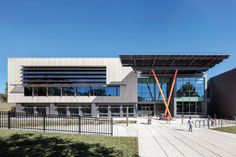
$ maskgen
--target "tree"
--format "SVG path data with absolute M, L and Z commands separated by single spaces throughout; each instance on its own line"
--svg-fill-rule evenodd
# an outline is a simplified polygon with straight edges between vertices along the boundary
M 3 102 L 7 102 L 8 94 L 8 84 L 6 81 L 4 93 L 0 93 L 0 101 Z
M 198 96 L 198 93 L 196 92 L 196 88 L 192 83 L 188 82 L 184 83 L 186 84 L 183 84 L 179 90 L 177 90 L 177 93 L 176 91 L 178 97 L 189 96 Z

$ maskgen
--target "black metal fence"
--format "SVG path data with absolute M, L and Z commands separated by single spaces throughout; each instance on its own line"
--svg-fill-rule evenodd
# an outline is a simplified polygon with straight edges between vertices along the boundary
M 7 112 L 0 112 L 0 127 L 2 128 L 6 128 L 10 129 L 12 128 L 16 129 L 37 130 L 47 131 L 64 132 L 72 132 L 84 134 L 96 134 L 113 135 L 113 119 L 111 118 L 100 118 L 92 117 L 72 116 L 68 116 L 50 115 L 28 114 L 23 113 Z

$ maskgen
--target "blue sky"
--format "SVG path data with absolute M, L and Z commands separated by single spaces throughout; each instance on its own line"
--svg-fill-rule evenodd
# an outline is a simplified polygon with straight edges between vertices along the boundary
M 120 54 L 178 54 L 201 54 L 228 53 L 233 55 L 227 60 L 207 72 L 208 76 L 213 76 L 236 67 L 236 0 L 230 0 L 145 0 L 74 0 L 0 0 L 0 92 L 3 91 L 7 77 L 7 57 L 116 57 Z

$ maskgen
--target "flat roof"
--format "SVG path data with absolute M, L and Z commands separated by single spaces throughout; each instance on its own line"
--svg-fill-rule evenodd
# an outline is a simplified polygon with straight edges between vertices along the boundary
M 197 55 L 187 54 L 180 55 L 174 54 L 157 54 L 155 55 L 119 55 L 121 62 L 124 67 L 131 67 L 136 71 L 140 71 L 145 74 L 145 73 L 149 74 L 151 69 L 152 69 L 156 70 L 157 74 L 173 74 L 176 69 L 180 70 L 179 71 L 178 74 L 201 74 L 206 71 L 223 61 L 223 60 L 228 58 L 231 55 L 225 54 L 219 54 L 213 55 L 201 54 Z

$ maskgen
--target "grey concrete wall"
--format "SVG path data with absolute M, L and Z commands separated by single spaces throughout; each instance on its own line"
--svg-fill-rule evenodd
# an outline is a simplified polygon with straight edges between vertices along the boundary
M 236 116 L 236 68 L 229 71 L 219 75 L 212 78 L 208 81 L 208 93 L 210 98 L 208 102 L 208 114 L 212 114 L 213 115 L 215 114 L 225 116 Z

